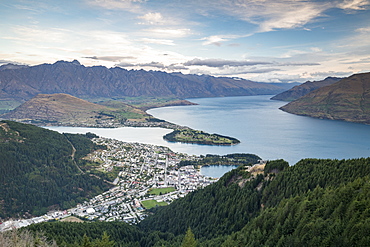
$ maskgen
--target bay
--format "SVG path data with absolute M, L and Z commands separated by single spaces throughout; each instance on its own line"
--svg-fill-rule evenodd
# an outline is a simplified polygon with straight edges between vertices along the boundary
M 205 176 L 214 178 L 218 178 L 222 177 L 225 173 L 230 171 L 233 169 L 237 168 L 239 166 L 231 165 L 212 165 L 208 166 L 202 166 L 200 170 L 200 173 Z
M 284 159 L 292 165 L 304 158 L 325 158 L 340 159 L 366 157 L 370 157 L 370 126 L 366 125 L 341 121 L 317 119 L 303 116 L 299 116 L 278 110 L 285 102 L 271 100 L 269 95 L 262 96 L 252 96 L 236 97 L 189 99 L 191 101 L 200 105 L 192 106 L 181 106 L 152 109 L 148 112 L 158 118 L 211 133 L 216 133 L 237 138 L 242 142 L 238 145 L 227 147 L 197 146 L 186 147 L 188 152 L 200 154 L 210 153 L 217 154 L 223 154 L 240 152 L 257 154 L 264 159 Z
M 129 127 L 113 129 L 101 128 L 55 127 L 47 127 L 60 132 L 77 133 L 91 132 L 101 136 L 129 142 L 139 142 L 163 146 L 167 146 L 176 152 L 199 155 L 211 154 L 248 153 L 258 154 L 264 160 L 284 159 L 292 165 L 304 158 L 327 158 L 338 159 L 366 157 L 370 157 L 370 126 L 366 125 L 339 121 L 318 119 L 290 114 L 277 109 L 286 102 L 270 100 L 271 94 L 261 96 L 253 96 L 187 99 L 199 105 L 189 106 L 177 106 L 152 109 L 147 112 L 156 117 L 167 121 L 212 133 L 230 136 L 239 139 L 242 143 L 232 146 L 214 146 L 174 143 L 170 143 L 163 140 L 163 135 L 172 131 L 160 128 L 135 128 Z

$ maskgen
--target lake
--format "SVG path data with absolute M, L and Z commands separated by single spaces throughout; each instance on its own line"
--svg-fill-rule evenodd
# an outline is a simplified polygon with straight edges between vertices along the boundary
M 176 152 L 200 155 L 210 154 L 251 153 L 258 155 L 264 160 L 284 159 L 292 165 L 303 158 L 329 158 L 336 159 L 370 157 L 370 125 L 365 125 L 340 121 L 316 119 L 287 113 L 277 109 L 286 102 L 270 100 L 271 95 L 264 96 L 254 96 L 187 99 L 200 105 L 188 106 L 177 106 L 152 109 L 147 112 L 156 117 L 167 121 L 212 133 L 230 136 L 239 139 L 242 143 L 232 146 L 212 146 L 176 143 L 168 143 L 161 137 L 172 130 L 157 128 L 135 128 L 131 127 L 112 129 L 65 127 L 47 127 L 60 132 L 79 133 L 93 132 L 100 136 L 131 142 L 139 142 L 167 146 Z
M 209 166 L 202 166 L 200 170 L 200 173 L 205 176 L 215 178 L 219 178 L 221 177 L 227 172 L 238 167 L 239 166 L 231 165 L 213 165 Z

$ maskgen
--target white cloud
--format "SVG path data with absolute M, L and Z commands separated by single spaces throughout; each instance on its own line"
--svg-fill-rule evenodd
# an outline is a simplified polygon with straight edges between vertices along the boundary
M 314 19 L 322 15 L 322 13 L 325 9 L 325 3 L 324 6 L 318 6 L 314 4 L 302 4 L 292 3 L 292 6 L 287 9 L 284 8 L 288 7 L 284 5 L 276 5 L 277 8 L 274 10 L 270 9 L 266 19 L 260 25 L 260 31 L 263 32 L 271 31 L 279 29 L 290 29 L 294 28 L 301 27 L 308 23 Z M 281 10 L 285 9 L 284 11 Z
M 196 58 L 183 63 L 186 66 L 198 66 L 217 67 L 221 67 L 230 66 L 234 67 L 245 66 L 249 66 L 265 64 L 272 64 L 268 62 L 254 61 L 246 61 L 234 60 L 214 59 L 200 59 Z
M 123 62 L 116 64 L 117 67 L 130 68 L 137 68 L 148 67 L 163 70 L 171 71 L 188 70 L 188 68 L 182 65 L 176 64 L 165 65 L 165 64 L 160 62 L 156 62 L 152 61 L 153 62 L 145 63 L 136 63 L 138 64 Z
M 357 32 L 367 34 L 365 33 L 370 33 L 370 27 L 367 27 L 363 28 L 359 28 L 355 30 Z
M 105 61 L 118 62 L 122 60 L 131 59 L 135 59 L 135 57 L 129 56 L 93 56 L 89 57 L 83 57 L 86 58 L 96 60 L 101 60 Z
M 203 45 L 213 45 L 220 46 L 225 42 L 235 39 L 249 36 L 251 35 L 214 35 L 212 36 L 207 37 L 200 39 L 203 40 L 204 40 Z
M 167 45 L 171 46 L 175 45 L 175 44 L 173 40 L 161 39 L 154 39 L 148 38 L 144 38 L 140 40 L 144 42 L 145 43 L 149 43 L 156 44 Z
M 346 10 L 365 10 L 366 8 L 366 6 L 370 5 L 370 1 L 366 0 L 345 0 L 337 5 L 337 7 Z
M 140 24 L 155 25 L 162 25 L 166 22 L 161 14 L 162 13 L 155 13 L 151 12 L 137 18 L 144 20 L 146 22 L 142 23 L 138 23 Z
M 330 9 L 335 8 L 340 8 L 346 10 L 363 10 L 367 8 L 370 3 L 370 0 L 355 0 L 333 1 L 316 1 L 294 0 L 212 0 L 203 0 L 200 4 L 203 8 L 207 6 L 209 7 L 209 11 L 210 15 L 215 9 L 223 12 L 230 16 L 236 17 L 240 19 L 256 25 L 259 27 L 257 32 L 267 32 L 282 29 L 288 29 L 301 28 L 305 29 L 305 25 L 317 20 L 318 17 L 326 16 L 325 12 Z
M 207 4 L 213 8 L 220 10 L 231 16 L 233 16 L 248 22 L 255 24 L 259 27 L 259 32 L 266 32 L 281 29 L 288 29 L 301 27 L 310 22 L 317 17 L 322 16 L 324 11 L 332 7 L 332 4 L 327 2 L 321 2 L 289 0 L 231 0 L 217 0 L 218 4 L 214 4 L 214 1 L 202 1 L 203 6 Z
M 146 0 L 85 0 L 88 4 L 100 7 L 107 9 L 122 9 L 134 12 L 138 10 L 140 7 L 140 3 L 146 2 Z
M 151 34 L 151 35 L 159 37 L 163 37 L 178 38 L 185 37 L 193 33 L 191 31 L 190 29 L 181 29 L 161 28 L 154 28 L 152 29 L 147 29 L 143 31 L 148 32 Z
M 58 28 L 43 29 L 35 27 L 25 26 L 16 26 L 12 28 L 14 35 L 3 37 L 5 39 L 12 39 L 18 41 L 23 41 L 31 43 L 33 42 L 40 43 L 56 42 L 59 43 L 63 42 L 67 36 L 70 31 L 66 29 L 56 29 Z

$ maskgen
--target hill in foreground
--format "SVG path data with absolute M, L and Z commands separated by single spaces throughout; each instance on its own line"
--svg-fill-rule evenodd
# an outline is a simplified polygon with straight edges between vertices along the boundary
M 330 85 L 342 79 L 343 78 L 331 77 L 327 77 L 326 79 L 319 81 L 308 81 L 302 84 L 295 86 L 292 88 L 288 90 L 278 94 L 271 98 L 272 100 L 291 101 L 295 100 L 319 88 Z
M 51 125 L 78 126 L 95 126 L 99 125 L 107 127 L 122 124 L 127 120 L 145 121 L 151 116 L 141 110 L 120 102 L 105 102 L 106 106 L 92 103 L 67 94 L 40 94 L 19 106 L 12 111 L 2 115 L 2 118 L 16 121 L 25 122 L 46 126 Z
M 325 87 L 320 88 L 304 96 L 281 107 L 280 109 L 287 112 L 300 115 L 326 119 L 341 120 L 366 124 L 370 124 L 370 73 L 364 73 L 360 74 L 356 74 Z
M 106 190 L 111 186 L 99 178 L 90 176 L 81 170 L 80 166 L 83 164 L 82 158 L 97 147 L 84 135 L 60 134 L 58 132 L 52 131 L 31 125 L 8 121 L 0 121 L 0 219 L 4 219 L 10 217 L 15 217 L 26 218 L 32 215 L 41 215 L 53 209 L 66 209 L 74 206 L 76 203 L 81 202 L 86 198 Z

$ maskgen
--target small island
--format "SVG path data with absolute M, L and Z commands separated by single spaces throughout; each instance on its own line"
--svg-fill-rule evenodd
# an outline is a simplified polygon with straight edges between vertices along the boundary
M 202 131 L 190 129 L 191 128 L 188 128 L 184 129 L 177 129 L 170 133 L 164 136 L 163 139 L 170 142 L 178 142 L 195 144 L 210 145 L 221 145 L 219 146 L 228 145 L 235 145 L 241 143 L 238 139 L 226 136 L 224 136 L 216 134 L 210 134 Z

